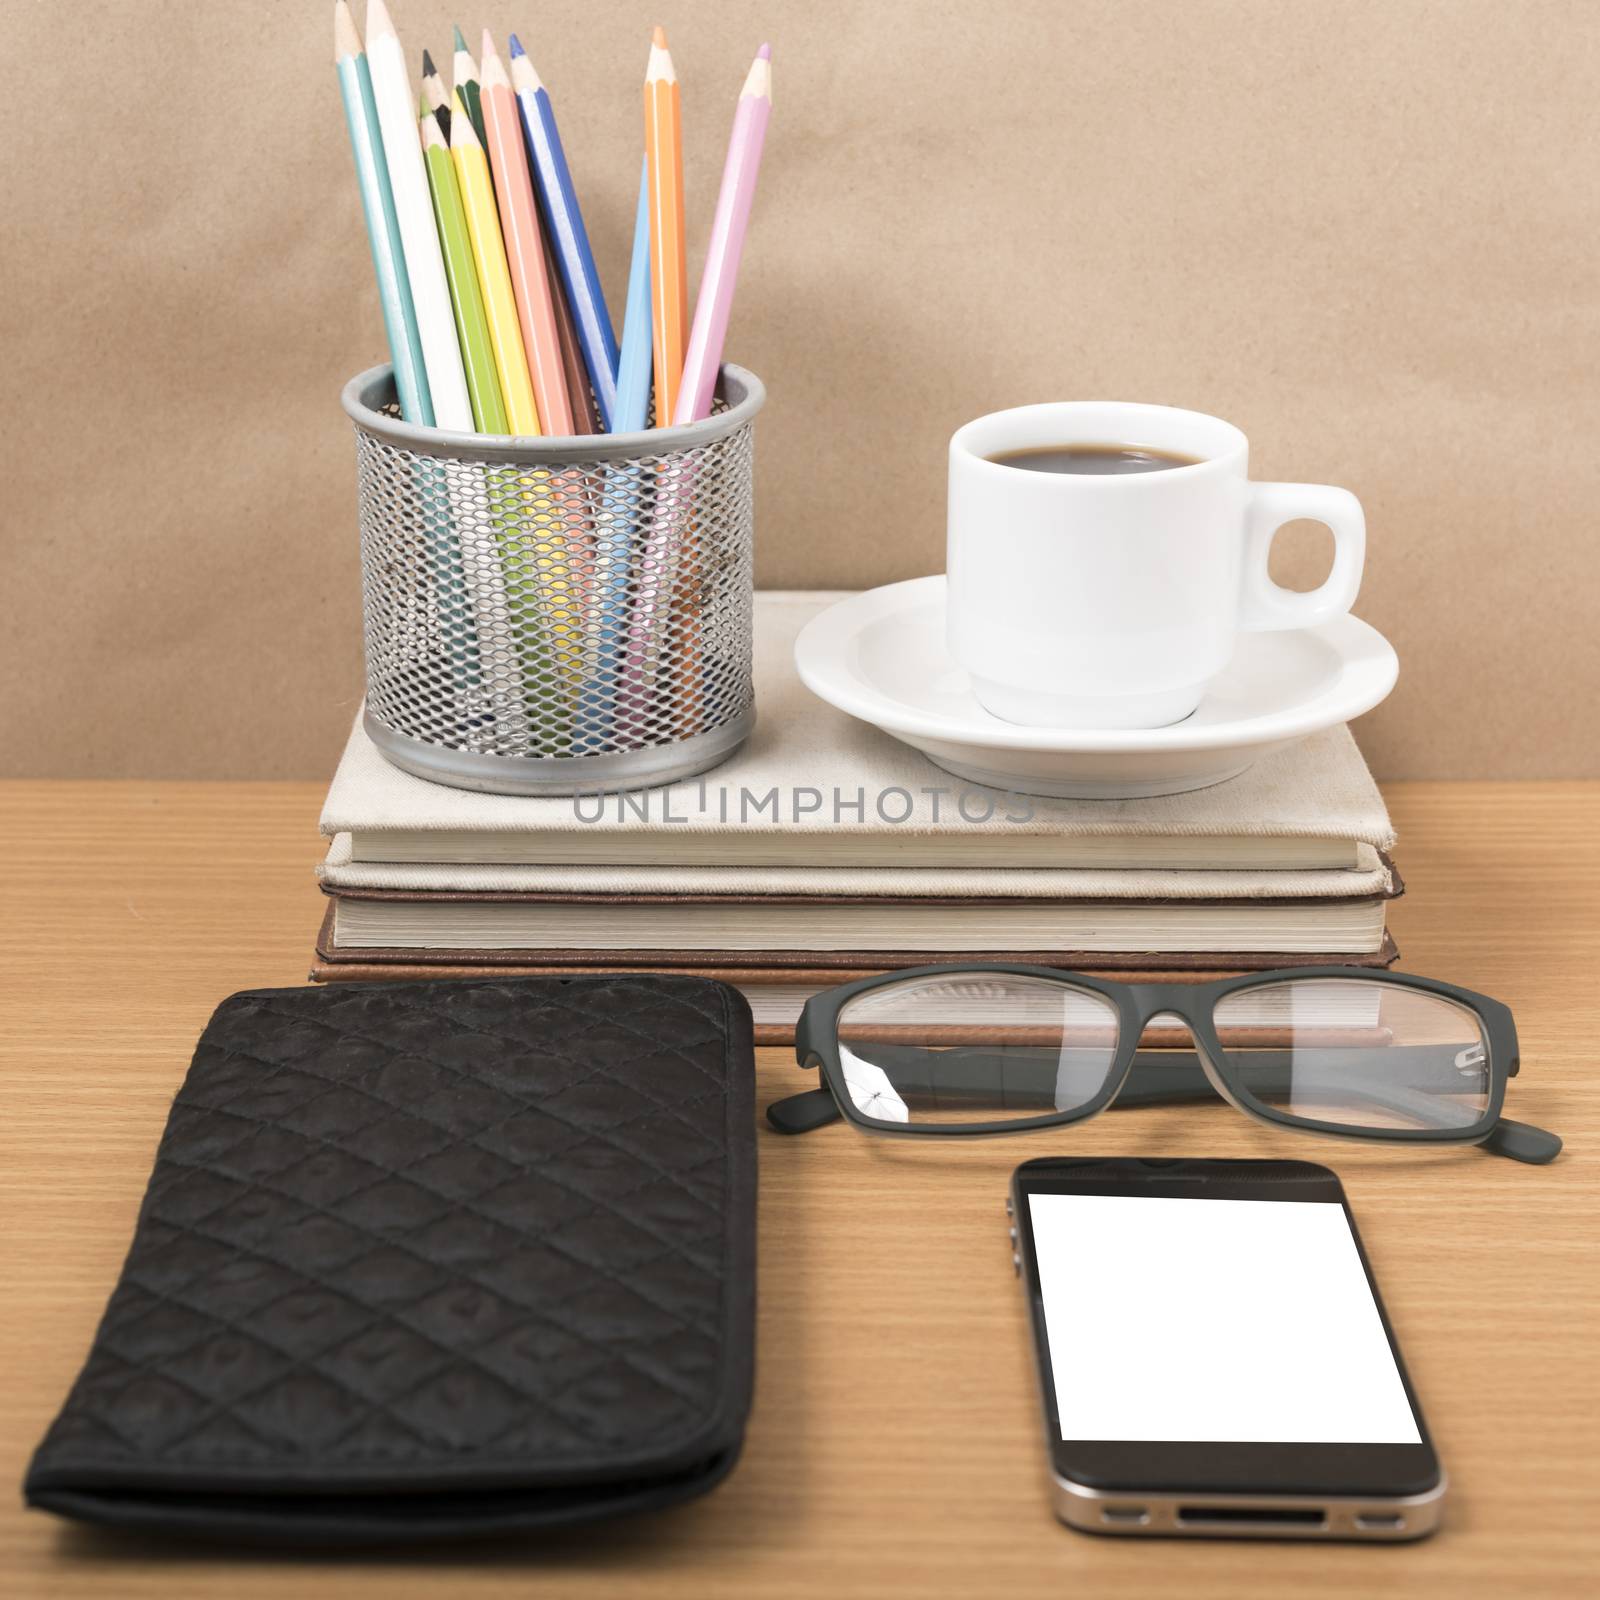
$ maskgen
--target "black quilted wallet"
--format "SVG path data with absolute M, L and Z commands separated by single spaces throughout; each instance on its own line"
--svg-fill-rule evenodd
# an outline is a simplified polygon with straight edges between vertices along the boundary
M 711 980 L 643 975 L 342 985 L 243 992 L 224 1001 L 206 1026 L 162 1139 L 133 1242 L 84 1369 L 26 1474 L 28 1503 L 91 1523 L 281 1543 L 360 1543 L 537 1530 L 686 1500 L 718 1483 L 738 1458 L 752 1390 L 755 1294 L 755 1163 L 750 1010 L 736 990 Z

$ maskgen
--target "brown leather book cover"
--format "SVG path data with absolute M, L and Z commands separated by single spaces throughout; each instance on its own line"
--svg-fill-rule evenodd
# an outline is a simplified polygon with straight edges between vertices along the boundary
M 924 952 L 907 957 L 852 956 L 861 966 L 745 966 L 676 964 L 638 952 L 627 953 L 639 959 L 558 963 L 410 961 L 415 952 L 405 951 L 384 959 L 370 959 L 371 951 L 359 959 L 318 959 L 308 971 L 312 983 L 513 977 L 614 975 L 620 972 L 655 972 L 712 978 L 739 987 L 746 984 L 776 985 L 797 990 L 797 1003 L 812 993 L 900 966 L 940 964 Z M 1277 956 L 1252 954 L 1244 958 L 1168 954 L 1152 957 L 1091 954 L 1085 956 L 1032 954 L 1016 958 L 1021 964 L 1054 966 L 1067 970 L 1092 970 L 1104 980 L 1138 983 L 1158 974 L 1163 981 L 1201 983 L 1281 965 L 1341 965 L 1383 969 L 1399 957 L 1392 937 L 1386 935 L 1383 949 L 1367 956 Z M 793 1023 L 755 1022 L 755 1044 L 762 1046 L 791 1046 L 795 1040 Z M 942 957 L 943 961 L 982 961 L 993 957 L 958 955 Z M 813 957 L 815 952 L 796 952 L 796 959 Z M 1116 966 L 1095 965 L 1108 959 L 1118 962 Z M 1161 963 L 1131 966 L 1129 962 Z

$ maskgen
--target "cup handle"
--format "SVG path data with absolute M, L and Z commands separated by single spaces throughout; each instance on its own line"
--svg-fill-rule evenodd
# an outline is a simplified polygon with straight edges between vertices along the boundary
M 1332 486 L 1288 483 L 1251 483 L 1247 520 L 1240 627 L 1248 632 L 1308 628 L 1349 612 L 1360 587 L 1365 551 L 1365 519 L 1359 500 L 1347 490 Z M 1332 569 L 1321 587 L 1303 593 L 1284 588 L 1270 578 L 1268 562 L 1273 539 L 1284 523 L 1303 518 L 1321 522 L 1333 532 L 1335 547 Z

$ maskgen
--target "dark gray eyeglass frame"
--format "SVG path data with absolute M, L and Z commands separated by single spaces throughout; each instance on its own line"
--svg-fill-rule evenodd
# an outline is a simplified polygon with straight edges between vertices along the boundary
M 1364 968 L 1309 966 L 1262 971 L 1204 984 L 1173 983 L 1123 984 L 1056 968 L 1000 963 L 961 963 L 907 968 L 855 981 L 813 995 L 804 1006 L 796 1028 L 796 1060 L 804 1069 L 819 1068 L 826 1086 L 775 1102 L 767 1108 L 768 1123 L 779 1133 L 799 1134 L 843 1117 L 864 1132 L 891 1137 L 977 1137 L 1015 1134 L 1082 1121 L 1115 1104 L 1118 1108 L 1220 1097 L 1257 1121 L 1299 1132 L 1370 1142 L 1479 1145 L 1487 1151 L 1534 1165 L 1552 1161 L 1563 1145 L 1558 1135 L 1501 1117 L 1507 1082 L 1520 1068 L 1515 1022 L 1508 1007 L 1491 998 L 1443 981 Z M 910 980 L 962 973 L 1010 975 L 1039 979 L 1100 995 L 1117 1010 L 1119 1040 L 1102 1090 L 1083 1106 L 1034 1117 L 982 1122 L 909 1124 L 871 1117 L 858 1110 L 844 1082 L 837 1026 L 844 1006 L 862 993 Z M 1486 1044 L 1490 1094 L 1482 1118 L 1466 1128 L 1416 1129 L 1363 1128 L 1287 1114 L 1257 1099 L 1243 1082 L 1214 1028 L 1217 1002 L 1238 992 L 1299 979 L 1347 979 L 1433 994 L 1461 1006 L 1477 1018 Z M 1151 1018 L 1173 1013 L 1190 1029 L 1194 1051 L 1140 1051 L 1139 1040 Z M 1136 1066 L 1149 1073 L 1144 1084 L 1130 1080 Z

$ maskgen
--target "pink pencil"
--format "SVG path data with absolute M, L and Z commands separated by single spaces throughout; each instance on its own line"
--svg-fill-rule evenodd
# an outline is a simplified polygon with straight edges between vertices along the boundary
M 679 426 L 709 417 L 723 349 L 771 105 L 770 45 L 762 44 L 752 65 L 739 98 L 682 376 L 672 422 Z

